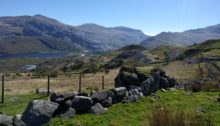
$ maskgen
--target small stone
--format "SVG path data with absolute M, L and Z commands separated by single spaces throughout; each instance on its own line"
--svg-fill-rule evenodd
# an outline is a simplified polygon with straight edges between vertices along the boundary
M 167 92 L 166 89 L 162 88 L 161 91 L 163 92 Z

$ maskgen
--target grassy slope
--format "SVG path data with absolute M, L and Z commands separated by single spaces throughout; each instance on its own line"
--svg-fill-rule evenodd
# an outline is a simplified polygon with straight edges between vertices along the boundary
M 161 45 L 149 51 L 149 53 L 150 53 L 157 59 L 161 61 L 162 60 L 163 62 L 164 58 L 164 53 L 168 51 L 169 50 L 174 50 L 180 52 L 180 53 L 184 51 L 185 50 L 187 49 L 184 47 L 178 47 L 165 45 Z
M 185 51 L 185 55 L 187 56 L 198 57 L 215 56 L 220 56 L 220 40 L 211 40 L 204 42 L 200 44 L 189 47 L 189 49 Z
M 14 54 L 21 53 L 32 53 L 36 52 L 40 53 L 47 52 L 57 52 L 66 51 L 66 52 L 70 51 L 74 51 L 76 52 L 81 50 L 81 48 L 71 43 L 68 43 L 62 40 L 50 38 L 40 37 L 4 37 L 0 38 L 0 53 Z

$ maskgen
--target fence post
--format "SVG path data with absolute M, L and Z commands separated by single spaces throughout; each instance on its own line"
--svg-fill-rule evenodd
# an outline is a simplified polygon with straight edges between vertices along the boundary
M 4 103 L 4 75 L 2 75 L 2 103 Z
M 79 94 L 81 91 L 81 72 L 79 75 Z
M 105 87 L 104 86 L 104 72 L 102 75 L 102 89 L 103 91 Z
M 49 96 L 50 92 L 50 75 L 48 75 L 48 79 L 47 92 L 47 96 Z

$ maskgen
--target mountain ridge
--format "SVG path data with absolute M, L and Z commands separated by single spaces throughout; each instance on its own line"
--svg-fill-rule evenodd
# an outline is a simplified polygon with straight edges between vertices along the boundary
M 0 17 L 0 38 L 2 37 L 21 36 L 34 39 L 37 37 L 48 38 L 52 38 L 49 43 L 53 44 L 52 39 L 58 40 L 69 46 L 75 46 L 78 48 L 93 51 L 106 51 L 115 49 L 131 44 L 138 44 L 144 40 L 148 37 L 142 31 L 130 28 L 123 27 L 123 29 L 118 27 L 106 27 L 95 24 L 90 23 L 78 26 L 67 25 L 58 21 L 55 19 L 49 18 L 40 14 L 32 16 L 10 16 Z M 3 52 L 0 51 L 0 53 L 11 53 L 6 50 Z M 0 39 L 0 43 L 12 43 L 6 41 L 2 42 Z M 73 48 L 65 51 L 71 51 L 75 49 Z M 16 50 L 16 45 L 11 44 L 12 47 L 13 45 Z
M 192 45 L 196 43 L 201 43 L 208 40 L 213 39 L 220 39 L 220 24 L 215 24 L 217 25 L 214 25 L 202 28 L 194 29 L 187 30 L 182 32 L 162 32 L 155 36 L 151 37 L 149 37 L 141 43 L 141 45 L 146 47 L 147 48 L 155 48 L 156 46 L 163 45 L 168 45 L 183 46 L 187 46 Z

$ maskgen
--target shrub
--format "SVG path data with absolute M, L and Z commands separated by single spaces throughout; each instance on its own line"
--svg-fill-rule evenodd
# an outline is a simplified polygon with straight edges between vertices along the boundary
M 214 126 L 213 122 L 213 118 L 209 115 L 207 116 L 203 116 L 197 112 L 191 112 L 187 113 L 182 110 L 175 112 L 174 112 L 167 108 L 156 108 L 158 109 L 153 109 L 150 117 L 149 118 L 149 125 L 152 126 Z

